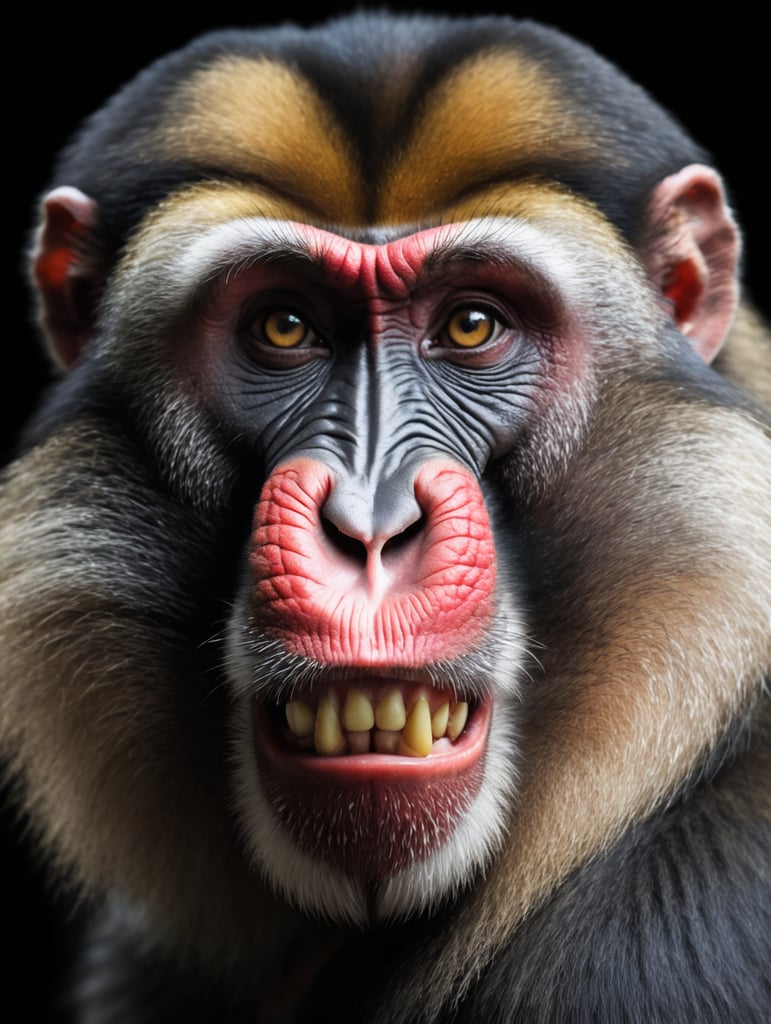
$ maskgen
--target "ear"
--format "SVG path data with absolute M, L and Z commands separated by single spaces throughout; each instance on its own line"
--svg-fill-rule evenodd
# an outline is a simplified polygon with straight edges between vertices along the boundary
M 41 320 L 54 355 L 61 366 L 68 369 L 77 358 L 93 331 L 95 297 L 101 284 L 100 264 L 96 242 L 97 203 L 76 188 L 60 187 L 49 193 L 43 200 L 41 221 L 32 256 L 32 276 L 40 298 Z
M 729 330 L 738 302 L 737 268 L 740 246 L 738 230 L 726 202 L 724 189 L 719 175 L 709 167 L 694 164 L 663 180 L 654 190 L 649 211 L 650 244 L 646 253 L 646 264 L 651 279 L 669 306 L 673 318 L 681 332 L 688 337 L 694 349 L 708 363 L 715 358 Z

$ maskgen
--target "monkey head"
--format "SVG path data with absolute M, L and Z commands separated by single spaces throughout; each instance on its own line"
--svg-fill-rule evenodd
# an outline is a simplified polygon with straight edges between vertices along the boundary
M 94 115 L 60 160 L 43 206 L 32 259 L 42 323 L 64 375 L 25 437 L 26 452 L 4 482 L 3 652 L 7 742 L 38 826 L 60 866 L 93 889 L 117 892 L 151 920 L 224 958 L 243 955 L 291 909 L 355 925 L 426 915 L 474 890 L 524 910 L 599 848 L 677 789 L 755 686 L 766 662 L 768 578 L 740 534 L 725 527 L 726 501 L 756 537 L 770 530 L 758 478 L 724 466 L 713 436 L 735 439 L 726 450 L 769 464 L 768 443 L 733 402 L 719 397 L 718 354 L 736 316 L 738 235 L 720 180 L 701 152 L 643 92 L 585 48 L 528 22 L 358 16 L 316 27 L 214 33 L 152 66 Z M 661 726 L 698 704 L 685 729 Z

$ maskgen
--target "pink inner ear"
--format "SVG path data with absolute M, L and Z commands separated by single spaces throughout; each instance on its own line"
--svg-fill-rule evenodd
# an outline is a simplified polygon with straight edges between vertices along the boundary
M 74 187 L 60 187 L 48 194 L 43 203 L 43 217 L 33 257 L 33 274 L 41 297 L 42 321 L 53 353 L 62 366 L 69 367 L 77 358 L 90 335 L 92 327 L 92 311 L 82 299 L 89 284 L 93 285 L 94 265 L 87 265 L 89 250 L 87 235 L 96 223 L 97 203 Z
M 69 205 L 57 198 L 57 193 L 52 193 L 46 200 L 44 206 L 45 219 L 36 254 L 35 265 L 35 275 L 39 285 L 45 287 L 59 288 L 64 286 L 70 266 L 77 258 L 75 251 L 76 238 L 86 229 L 85 223 L 75 215 Z
M 675 320 L 683 333 L 687 335 L 691 333 L 692 327 L 692 322 L 704 293 L 704 276 L 692 260 L 686 260 L 673 267 L 670 275 L 662 289 L 663 296 L 671 303 Z
M 650 277 L 670 306 L 673 318 L 681 331 L 704 360 L 709 363 L 715 358 L 730 328 L 738 302 L 738 286 L 736 275 L 739 252 L 739 234 L 732 215 L 727 206 L 722 181 L 715 171 L 703 165 L 691 165 L 662 181 L 653 193 L 649 213 L 652 243 L 645 257 Z
M 64 286 L 72 259 L 72 251 L 65 247 L 60 247 L 40 256 L 35 263 L 35 276 L 39 286 L 43 288 L 60 288 Z

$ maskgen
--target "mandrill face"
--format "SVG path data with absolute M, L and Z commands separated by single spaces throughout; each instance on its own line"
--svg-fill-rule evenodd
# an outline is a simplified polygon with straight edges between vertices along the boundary
M 0 492 L 0 734 L 13 779 L 54 875 L 74 882 L 89 915 L 74 1002 L 81 1021 L 242 1020 L 302 1024 L 333 1012 L 346 1023 L 676 1020 L 758 1019 L 766 809 L 763 765 L 771 571 L 768 334 L 739 298 L 737 229 L 719 176 L 696 145 L 638 88 L 585 47 L 531 22 L 357 14 L 306 30 L 290 27 L 209 34 L 144 71 L 91 119 L 61 157 L 42 203 L 31 268 L 42 328 L 61 376 L 26 431 Z

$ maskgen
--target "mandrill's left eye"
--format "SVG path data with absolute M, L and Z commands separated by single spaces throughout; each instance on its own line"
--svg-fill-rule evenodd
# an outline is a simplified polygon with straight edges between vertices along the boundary
M 492 339 L 502 326 L 500 320 L 488 310 L 478 307 L 469 306 L 459 308 L 453 312 L 447 321 L 438 339 L 443 344 L 467 349 L 480 347 Z
M 315 331 L 304 316 L 289 308 L 279 308 L 270 310 L 256 318 L 249 327 L 248 332 L 255 339 L 273 347 L 284 349 L 293 349 L 309 346 L 318 343 L 319 339 Z

